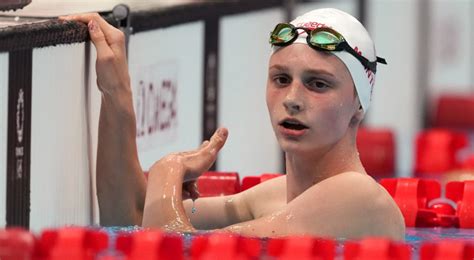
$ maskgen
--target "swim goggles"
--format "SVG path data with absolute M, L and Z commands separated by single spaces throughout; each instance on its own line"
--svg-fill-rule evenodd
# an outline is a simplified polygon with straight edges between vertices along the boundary
M 298 37 L 298 29 L 304 30 L 307 34 L 306 40 L 309 46 L 316 50 L 329 51 L 346 51 L 359 60 L 364 67 L 370 70 L 374 73 L 376 72 L 376 65 L 377 63 L 387 64 L 384 58 L 377 57 L 376 61 L 370 61 L 358 53 L 347 43 L 342 35 L 333 29 L 326 27 L 322 27 L 313 29 L 309 29 L 304 27 L 295 27 L 294 25 L 287 23 L 279 23 L 271 33 L 269 43 L 275 46 L 287 46 L 294 42 Z

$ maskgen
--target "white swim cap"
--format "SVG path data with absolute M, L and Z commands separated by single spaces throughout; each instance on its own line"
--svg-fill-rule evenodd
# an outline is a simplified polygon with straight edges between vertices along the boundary
M 377 61 L 377 58 L 373 41 L 364 27 L 358 20 L 349 14 L 339 10 L 331 8 L 325 8 L 311 11 L 300 16 L 291 22 L 294 26 L 312 29 L 323 27 L 331 28 L 341 34 L 349 45 L 358 53 L 367 59 L 372 62 Z M 335 51 L 330 53 L 336 55 L 345 65 L 351 74 L 364 114 L 369 107 L 371 99 L 372 90 L 375 83 L 375 73 L 364 67 L 360 61 L 351 54 L 346 51 Z M 294 43 L 302 43 L 307 44 L 306 38 L 308 33 L 301 31 Z M 274 46 L 273 49 L 274 51 L 282 47 Z

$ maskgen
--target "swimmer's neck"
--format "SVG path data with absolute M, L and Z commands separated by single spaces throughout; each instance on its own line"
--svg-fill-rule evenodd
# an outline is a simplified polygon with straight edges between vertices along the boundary
M 346 142 L 342 141 L 326 151 L 316 152 L 308 156 L 302 156 L 299 154 L 286 153 L 285 156 L 286 161 L 287 187 L 287 202 L 289 202 L 298 196 L 312 186 L 328 178 L 344 172 L 359 172 L 364 174 L 366 173 L 359 158 L 355 142 Z

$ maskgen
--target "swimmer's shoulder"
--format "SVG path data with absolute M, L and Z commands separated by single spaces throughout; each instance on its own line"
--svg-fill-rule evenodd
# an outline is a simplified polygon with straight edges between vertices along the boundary
M 261 183 L 245 191 L 241 194 L 254 218 L 259 218 L 268 214 L 270 214 L 279 209 L 283 207 L 286 203 L 286 175 L 281 175 L 283 176 L 276 177 Z
M 403 217 L 397 205 L 387 191 L 370 176 L 364 173 L 354 172 L 344 172 L 324 180 L 309 189 L 317 189 L 319 194 L 324 194 L 326 198 L 330 198 L 328 202 L 334 205 L 334 211 L 343 212 L 342 216 L 336 213 L 334 220 L 342 222 L 347 221 L 351 221 L 355 236 L 359 233 L 364 236 L 368 235 L 385 236 L 402 240 L 404 238 L 405 228 Z

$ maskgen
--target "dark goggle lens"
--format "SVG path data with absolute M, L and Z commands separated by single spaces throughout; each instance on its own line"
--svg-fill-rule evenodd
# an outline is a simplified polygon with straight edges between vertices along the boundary
M 341 36 L 334 32 L 335 33 L 325 30 L 315 30 L 311 31 L 310 44 L 326 50 L 332 51 L 336 50 L 338 44 L 340 44 L 343 40 L 342 36 Z
M 278 24 L 272 34 L 271 33 L 270 43 L 273 44 L 279 44 L 286 43 L 290 41 L 294 38 L 295 34 L 294 30 L 290 25 L 286 24 Z

